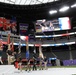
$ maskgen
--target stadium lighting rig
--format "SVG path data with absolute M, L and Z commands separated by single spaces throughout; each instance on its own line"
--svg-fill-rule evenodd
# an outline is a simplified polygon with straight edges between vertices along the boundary
M 53 10 L 49 11 L 50 14 L 54 14 L 57 13 L 57 10 Z
M 60 7 L 59 12 L 64 12 L 68 10 L 69 10 L 70 7 L 69 6 L 65 6 L 61 8 Z
M 71 4 L 71 8 L 72 8 L 76 7 L 76 3 L 72 5 Z

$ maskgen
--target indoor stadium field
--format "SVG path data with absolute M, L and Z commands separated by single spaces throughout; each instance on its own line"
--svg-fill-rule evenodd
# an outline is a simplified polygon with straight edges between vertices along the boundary
M 76 75 L 76 0 L 0 0 L 0 75 Z

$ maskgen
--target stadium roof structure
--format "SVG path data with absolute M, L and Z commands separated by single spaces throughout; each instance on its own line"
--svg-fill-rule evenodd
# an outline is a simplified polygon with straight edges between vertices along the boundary
M 64 16 L 70 16 L 74 15 L 74 16 L 76 15 L 72 13 L 74 12 L 75 13 L 76 12 L 75 8 L 73 9 L 68 10 L 68 11 L 63 13 L 59 12 L 59 9 L 62 7 L 68 5 L 66 6 L 70 6 L 75 3 L 76 0 L 0 0 L 0 16 L 3 17 L 3 16 L 7 18 L 11 18 L 12 16 L 16 17 L 19 22 L 25 22 L 26 20 L 26 22 L 30 21 L 34 21 L 40 19 L 50 19 L 59 17 Z M 51 10 L 57 10 L 57 13 L 53 15 L 50 15 L 49 12 Z
M 59 0 L 0 0 L 0 2 L 12 4 L 19 5 L 33 5 L 46 3 L 57 1 Z
M 73 17 L 70 19 L 74 21 L 73 23 L 72 21 L 72 25 L 74 23 L 75 26 L 76 24 L 76 14 L 73 13 L 76 13 L 76 6 L 75 8 L 71 8 L 71 4 L 72 6 L 75 2 L 76 4 L 76 0 L 0 0 L 0 17 L 4 17 L 8 19 L 12 19 L 10 18 L 15 17 L 17 21 L 18 25 L 20 24 L 18 23 L 27 23 L 28 24 L 29 22 L 29 30 L 33 28 L 34 26 L 33 22 L 35 22 L 37 20 L 45 19 L 49 20 L 54 19 L 60 17 L 67 17 L 65 16 L 69 17 Z M 69 10 L 65 12 L 59 12 L 59 9 L 63 7 L 64 6 L 68 6 L 69 8 Z M 51 10 L 57 10 L 57 13 L 53 14 L 54 15 L 49 14 L 50 9 Z

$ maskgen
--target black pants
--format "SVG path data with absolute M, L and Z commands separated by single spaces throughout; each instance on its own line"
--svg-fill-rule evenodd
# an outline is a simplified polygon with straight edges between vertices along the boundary
M 33 64 L 33 70 L 37 70 L 36 64 Z

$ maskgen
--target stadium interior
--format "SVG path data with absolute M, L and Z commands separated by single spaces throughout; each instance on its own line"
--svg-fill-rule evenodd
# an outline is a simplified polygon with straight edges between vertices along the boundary
M 16 21 L 15 22 L 16 32 L 10 34 L 10 39 L 11 43 L 14 37 L 14 51 L 18 52 L 19 50 L 18 48 L 20 39 L 21 39 L 21 56 L 24 65 L 25 62 L 26 64 L 26 55 L 27 47 L 26 49 L 27 44 L 25 42 L 27 41 L 20 38 L 21 35 L 22 36 L 28 36 L 29 38 L 29 43 L 28 48 L 29 46 L 29 52 L 30 56 L 28 57 L 32 58 L 33 56 L 33 52 L 35 48 L 36 50 L 37 57 L 39 54 L 39 45 L 41 44 L 43 55 L 47 57 L 49 61 L 50 59 L 52 64 L 52 66 L 56 66 L 56 59 L 60 59 L 60 62 L 61 66 L 74 65 L 76 65 L 76 13 L 75 15 L 76 11 L 76 0 L 30 0 L 27 2 L 29 0 L 24 0 L 25 2 L 22 2 L 23 0 L 21 0 L 17 2 L 16 0 L 0 0 L 0 25 L 3 24 L 4 26 L 5 21 L 10 21 L 10 24 L 12 25 L 13 22 L 12 21 Z M 48 21 L 52 20 L 50 21 L 57 19 L 55 20 L 61 21 L 58 19 L 62 17 L 67 17 L 69 18 L 70 28 L 68 29 L 67 30 L 65 25 L 65 29 L 49 31 L 39 32 L 36 31 L 36 21 L 39 20 L 46 19 Z M 8 39 L 8 30 L 2 29 L 0 29 L 0 37 L 2 37 L 3 45 L 3 50 L 2 57 L 4 64 L 7 64 L 7 56 L 6 52 L 8 47 L 7 43 Z M 28 29 L 25 29 L 28 31 L 23 34 L 20 33 L 20 24 L 28 25 Z M 70 8 L 66 11 L 60 12 L 59 9 L 64 6 L 68 6 Z M 51 14 L 48 12 L 51 10 L 56 10 L 56 12 L 54 15 L 53 13 Z M 11 22 L 10 20 L 12 20 Z M 34 45 L 35 43 L 35 47 Z

